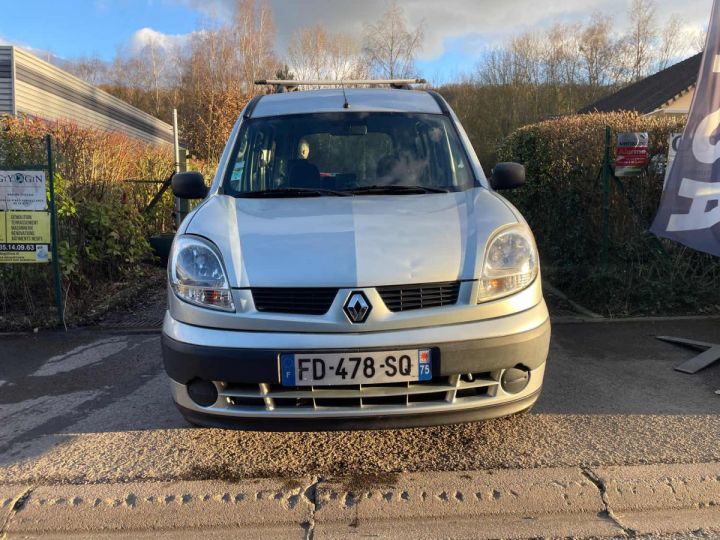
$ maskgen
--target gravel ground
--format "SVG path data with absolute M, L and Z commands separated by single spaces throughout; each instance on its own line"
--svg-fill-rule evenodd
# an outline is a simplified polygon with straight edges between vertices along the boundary
M 503 419 L 443 427 L 381 431 L 297 433 L 229 431 L 189 427 L 172 406 L 161 365 L 158 335 L 85 333 L 20 336 L 0 339 L 3 360 L 0 387 L 0 483 L 76 483 L 118 481 L 263 477 L 293 477 L 303 475 L 350 475 L 361 483 L 388 482 L 398 472 L 668 463 L 692 463 L 720 461 L 720 397 L 713 392 L 720 387 L 720 365 L 693 376 L 676 373 L 672 367 L 695 353 L 654 340 L 654 335 L 671 333 L 711 341 L 720 341 L 720 325 L 717 320 L 566 324 L 556 325 L 543 395 L 531 414 Z
M 712 416 L 670 418 L 614 416 L 591 418 L 581 415 L 549 415 L 533 414 L 528 417 L 451 427 L 377 432 L 290 434 L 248 432 L 227 432 L 207 429 L 137 431 L 51 437 L 44 441 L 45 452 L 28 460 L 5 460 L 0 470 L 2 483 L 73 483 L 189 479 L 228 479 L 248 477 L 290 477 L 302 475 L 350 475 L 362 482 L 391 482 L 393 474 L 404 471 L 451 471 L 487 469 L 661 463 L 683 463 L 720 461 L 716 435 L 720 432 L 720 420 Z M 708 440 L 708 431 L 713 433 L 713 440 Z

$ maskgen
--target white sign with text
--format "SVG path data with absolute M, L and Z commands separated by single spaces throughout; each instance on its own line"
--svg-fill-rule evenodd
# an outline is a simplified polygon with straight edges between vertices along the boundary
M 45 171 L 0 171 L 0 211 L 14 210 L 33 211 L 42 211 L 47 209 L 46 188 Z

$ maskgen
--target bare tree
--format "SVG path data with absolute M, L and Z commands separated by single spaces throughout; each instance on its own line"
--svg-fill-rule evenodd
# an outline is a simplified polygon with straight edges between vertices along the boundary
M 393 2 L 378 20 L 374 23 L 366 25 L 364 29 L 364 49 L 368 57 L 368 62 L 371 67 L 371 71 L 380 77 L 389 78 L 405 78 L 415 75 L 415 56 L 422 50 L 424 35 L 422 23 L 414 29 L 409 27 L 402 8 Z
M 659 41 L 657 53 L 657 69 L 660 70 L 667 68 L 681 53 L 689 47 L 689 40 L 687 35 L 683 31 L 683 20 L 677 15 L 673 14 L 669 18 L 659 34 Z
M 511 84 L 514 79 L 514 66 L 512 54 L 508 49 L 501 47 L 496 47 L 486 52 L 477 65 L 477 76 L 480 83 L 491 86 L 503 86 Z
M 690 47 L 695 53 L 703 51 L 705 48 L 707 37 L 707 29 L 700 27 L 690 32 L 689 39 Z
M 543 52 L 542 39 L 539 35 L 527 32 L 519 35 L 511 39 L 509 45 L 509 49 L 512 55 L 514 81 L 519 84 L 538 84 L 542 82 L 543 74 Z
M 651 66 L 654 44 L 657 37 L 656 8 L 655 0 L 633 0 L 629 12 L 630 29 L 627 38 L 631 59 L 630 73 L 632 80 L 638 80 L 645 76 Z
M 580 59 L 579 50 L 581 42 L 580 33 L 582 27 L 578 24 L 566 25 L 558 23 L 549 29 L 542 44 L 542 56 L 544 60 L 544 77 L 549 84 L 573 84 L 578 81 L 580 69 Z
M 359 79 L 367 77 L 368 73 L 367 61 L 358 44 L 351 36 L 326 31 L 322 26 L 318 25 L 312 28 L 301 29 L 292 36 L 288 48 L 288 66 L 297 79 Z
M 92 85 L 98 85 L 107 81 L 108 65 L 96 55 L 91 57 L 82 57 L 72 60 L 64 62 L 60 67 L 79 78 Z
M 600 13 L 594 13 L 581 32 L 581 44 L 579 49 L 584 80 L 591 88 L 598 89 L 616 83 L 624 77 L 625 65 L 622 57 L 621 44 L 612 38 L 613 21 L 607 15 Z
M 236 76 L 241 77 L 243 89 L 246 93 L 252 93 L 254 89 L 254 80 L 270 77 L 276 70 L 278 66 L 273 50 L 273 44 L 275 36 L 275 28 L 271 11 L 266 0 L 236 0 L 232 24 L 232 31 L 237 40 L 237 50 L 239 57 L 239 71 Z
M 167 63 L 167 59 L 165 54 L 165 50 L 155 35 L 150 35 L 147 42 L 138 53 L 137 57 L 141 62 L 150 82 L 154 100 L 153 114 L 157 116 L 161 111 L 161 98 L 160 100 L 161 89 L 165 86 L 163 78 Z

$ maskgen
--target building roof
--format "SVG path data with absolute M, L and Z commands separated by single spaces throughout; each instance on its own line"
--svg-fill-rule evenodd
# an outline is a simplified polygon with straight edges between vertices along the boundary
M 579 110 L 577 113 L 624 111 L 636 111 L 642 114 L 651 113 L 685 92 L 696 84 L 702 58 L 702 52 L 695 55 L 628 86 Z
M 441 110 L 432 95 L 424 91 L 369 88 L 351 88 L 344 90 L 351 108 L 343 109 L 344 100 L 342 89 L 307 90 L 266 95 L 259 100 L 252 113 L 252 117 L 263 117 L 281 115 L 323 112 L 355 112 L 374 111 L 428 113 L 441 114 Z

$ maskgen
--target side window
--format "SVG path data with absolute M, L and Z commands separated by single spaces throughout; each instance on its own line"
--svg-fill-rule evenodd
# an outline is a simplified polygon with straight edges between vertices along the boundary
M 467 161 L 466 155 L 462 148 L 460 148 L 458 137 L 449 137 L 449 144 L 452 156 L 455 185 L 462 186 L 472 185 L 473 181 L 472 173 L 470 169 L 470 165 Z
M 239 177 L 239 185 L 232 188 L 242 191 L 254 191 L 267 189 L 270 177 L 270 172 L 274 154 L 274 145 L 273 130 L 269 128 L 265 129 L 251 129 L 246 130 L 248 134 L 246 140 L 241 141 L 241 146 L 233 169 L 231 178 Z
M 249 143 L 248 142 L 248 135 L 251 130 L 242 130 L 242 137 L 239 143 L 239 150 L 230 175 L 230 185 L 233 191 L 240 191 L 242 187 L 243 176 L 244 176 Z

